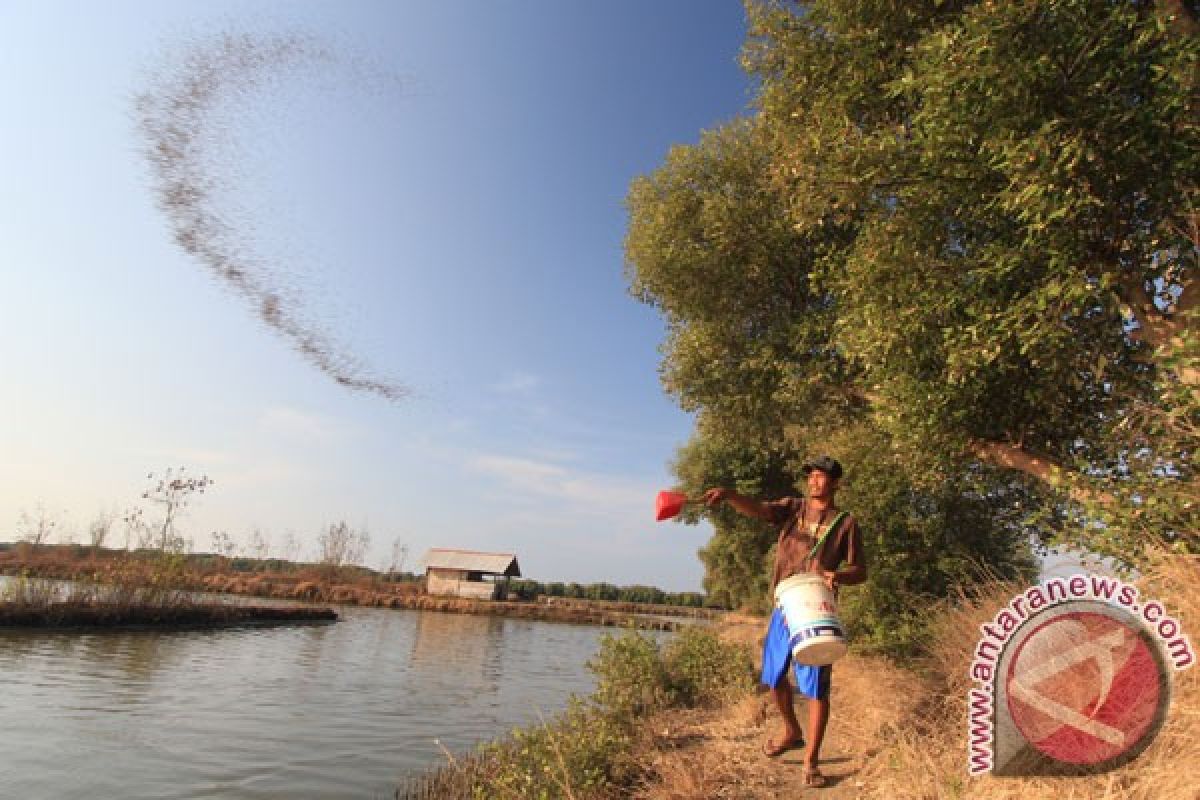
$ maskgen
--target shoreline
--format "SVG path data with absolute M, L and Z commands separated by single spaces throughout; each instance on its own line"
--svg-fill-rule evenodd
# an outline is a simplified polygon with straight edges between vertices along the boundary
M 638 604 L 551 597 L 532 601 L 479 599 L 425 594 L 416 582 L 342 581 L 337 573 L 322 575 L 317 569 L 292 572 L 161 571 L 152 563 L 138 559 L 122 560 L 106 558 L 74 562 L 42 561 L 36 559 L 0 561 L 0 576 L 80 582 L 104 586 L 111 585 L 137 589 L 148 588 L 233 595 L 276 600 L 390 609 L 499 616 L 540 621 L 673 632 L 700 621 L 719 619 L 721 612 L 705 609 Z
M 53 602 L 35 606 L 0 603 L 0 631 L 101 631 L 154 630 L 158 631 L 197 630 L 294 625 L 332 624 L 340 618 L 331 608 L 259 606 L 212 603 L 171 605 L 103 603 Z
M 663 704 L 634 715 L 616 739 L 597 716 L 577 725 L 568 712 L 539 725 L 526 727 L 401 782 L 396 800 L 481 796 L 473 791 L 501 778 L 507 787 L 535 786 L 549 797 L 586 797 L 600 800 L 671 800 L 728 797 L 750 800 L 816 796 L 830 800 L 920 800 L 969 797 L 975 800 L 1101 796 L 1115 800 L 1196 800 L 1195 776 L 1179 764 L 1194 763 L 1200 738 L 1200 669 L 1177 670 L 1171 678 L 1171 702 L 1161 729 L 1137 758 L 1111 770 L 1067 778 L 1054 774 L 972 777 L 968 771 L 970 672 L 981 628 L 1026 588 L 1018 583 L 994 581 L 977 587 L 976 594 L 933 607 L 932 634 L 920 656 L 903 661 L 853 648 L 834 668 L 829 724 L 818 764 L 826 781 L 823 789 L 805 786 L 805 751 L 797 748 L 771 759 L 761 747 L 780 734 L 781 722 L 771 694 L 757 684 L 765 617 L 730 612 L 715 632 L 726 645 L 740 645 L 753 661 L 752 688 L 736 687 L 713 703 Z M 1200 558 L 1158 550 L 1151 553 L 1136 585 L 1144 594 L 1158 596 L 1180 620 L 1200 620 Z M 622 691 L 593 695 L 590 708 L 644 695 L 637 691 L 652 684 L 664 659 L 623 658 L 622 669 L 607 676 Z M 701 675 L 720 661 L 710 648 L 691 652 Z M 522 798 L 521 791 L 507 791 L 484 796 Z M 807 708 L 797 708 L 801 726 L 808 730 Z

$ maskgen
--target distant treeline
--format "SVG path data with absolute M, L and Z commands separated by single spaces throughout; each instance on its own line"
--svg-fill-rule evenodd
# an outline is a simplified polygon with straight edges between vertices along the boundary
M 517 579 L 509 581 L 507 594 L 523 601 L 535 601 L 539 595 L 597 601 L 651 604 L 693 608 L 721 608 L 718 604 L 710 603 L 706 594 L 695 592 L 667 592 L 655 587 L 639 585 L 621 587 L 607 583 L 541 582 L 532 580 Z M 53 560 L 80 562 L 90 558 L 112 559 L 129 558 L 151 561 L 162 558 L 162 552 L 151 547 L 127 551 L 102 547 L 95 548 L 80 544 L 48 544 L 35 547 L 26 542 L 0 542 L 0 562 L 29 566 L 36 552 L 38 563 Z M 226 556 L 209 553 L 188 553 L 174 555 L 183 567 L 205 573 L 233 573 L 256 574 L 272 573 L 278 575 L 317 573 L 331 569 L 327 565 L 274 558 L 259 559 L 247 556 Z M 351 582 L 362 581 L 389 583 L 424 583 L 424 575 L 405 571 L 388 572 L 355 565 L 343 565 L 336 568 L 339 580 Z
M 338 577 L 345 580 L 368 579 L 393 583 L 413 583 L 422 581 L 424 576 L 405 571 L 387 572 L 350 564 L 335 566 L 314 562 L 292 561 L 279 558 L 256 558 L 248 556 L 228 556 L 204 552 L 171 554 L 169 558 L 180 566 L 205 572 L 215 572 L 292 574 L 336 571 Z M 112 560 L 117 559 L 133 559 L 148 562 L 161 562 L 165 554 L 157 548 L 120 549 L 104 547 L 93 547 L 79 543 L 31 545 L 27 542 L 0 542 L 0 560 L 14 560 L 20 563 L 36 558 L 38 562 L 57 560 L 72 562 L 82 562 L 88 559 Z
M 531 580 L 514 580 L 509 582 L 509 594 L 518 596 L 521 600 L 534 600 L 540 595 L 590 600 L 665 605 L 700 608 L 706 606 L 706 595 L 694 592 L 666 592 L 655 587 L 638 585 L 620 587 L 607 583 L 580 584 L 573 582 L 566 583 L 560 582 L 543 583 Z

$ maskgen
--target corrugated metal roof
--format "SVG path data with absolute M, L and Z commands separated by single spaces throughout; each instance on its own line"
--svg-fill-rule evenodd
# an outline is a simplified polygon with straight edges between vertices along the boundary
M 425 569 L 436 568 L 479 572 L 516 577 L 520 577 L 520 571 L 514 554 L 500 553 L 488 553 L 473 551 L 435 548 L 429 550 L 424 557 Z

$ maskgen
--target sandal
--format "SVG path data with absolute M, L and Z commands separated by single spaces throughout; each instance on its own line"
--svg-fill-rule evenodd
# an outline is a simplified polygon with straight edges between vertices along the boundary
M 770 740 L 764 743 L 762 750 L 763 754 L 769 758 L 775 758 L 790 750 L 803 748 L 805 744 L 802 735 L 789 741 L 777 742 Z
M 803 771 L 803 782 L 806 787 L 819 788 L 826 785 L 826 778 L 815 765 L 811 766 L 806 764 Z

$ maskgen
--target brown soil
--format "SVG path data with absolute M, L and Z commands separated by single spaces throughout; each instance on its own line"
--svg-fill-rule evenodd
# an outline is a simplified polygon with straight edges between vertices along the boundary
M 831 717 L 822 749 L 820 767 L 827 785 L 819 790 L 803 785 L 803 750 L 792 750 L 773 760 L 760 752 L 764 742 L 779 734 L 779 717 L 769 694 L 759 692 L 727 707 L 709 710 L 680 710 L 666 713 L 652 722 L 653 750 L 647 760 L 652 780 L 633 796 L 639 800 L 711 800 L 715 799 L 762 800 L 801 795 L 825 798 L 858 798 L 868 794 L 863 774 L 866 763 L 884 749 L 890 732 L 912 713 L 919 695 L 910 675 L 884 661 L 851 654 L 837 663 L 834 671 Z M 766 619 L 732 614 L 722 624 L 722 637 L 745 644 L 759 652 Z M 802 699 L 798 699 L 797 712 L 803 725 L 807 719 Z
M 1129 763 L 1108 773 L 1073 778 L 968 776 L 966 766 L 966 692 L 970 682 L 967 670 L 983 624 L 1024 586 L 999 584 L 981 588 L 978 598 L 933 608 L 934 636 L 921 676 L 880 659 L 850 654 L 834 668 L 831 718 L 819 765 L 829 780 L 826 788 L 814 789 L 803 786 L 803 753 L 796 750 L 770 760 L 759 750 L 764 740 L 779 733 L 778 716 L 768 694 L 752 695 L 721 709 L 670 712 L 648 721 L 652 744 L 644 759 L 652 778 L 635 796 L 640 800 L 697 800 L 713 798 L 756 800 L 796 796 L 904 800 L 1200 800 L 1200 789 L 1192 765 L 1200 759 L 1200 669 L 1194 667 L 1174 672 L 1171 702 L 1163 728 L 1145 752 Z M 1178 555 L 1148 546 L 1138 585 L 1142 596 L 1159 599 L 1181 624 L 1194 627 L 1200 615 L 1200 557 Z M 759 648 L 766 621 L 730 614 L 723 623 L 723 636 Z M 798 717 L 804 722 L 804 709 L 798 706 Z

